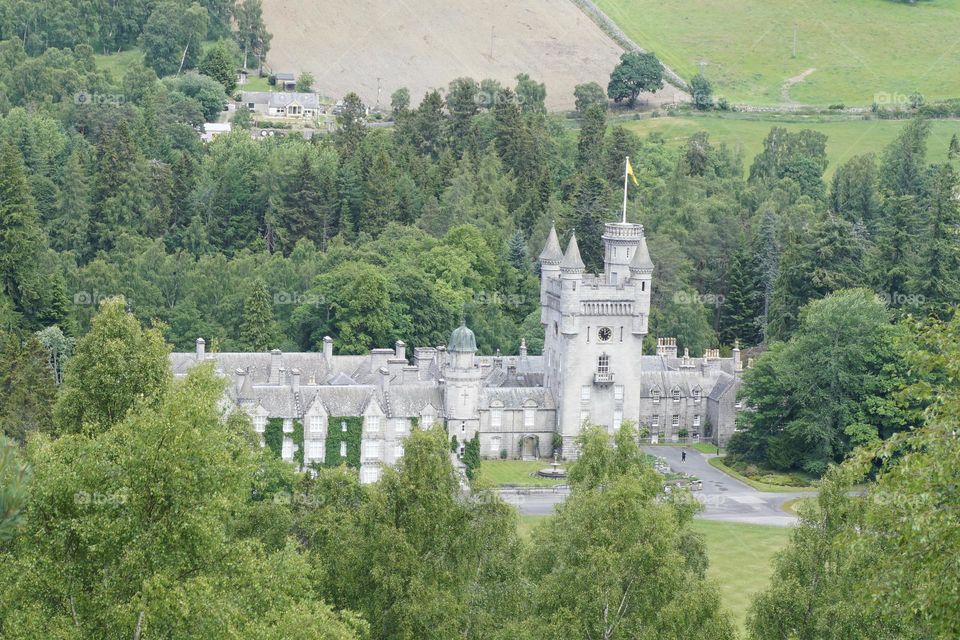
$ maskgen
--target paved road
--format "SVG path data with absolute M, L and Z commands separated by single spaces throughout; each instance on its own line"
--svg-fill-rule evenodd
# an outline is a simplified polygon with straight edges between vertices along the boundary
M 693 494 L 705 504 L 705 509 L 697 516 L 705 519 L 782 526 L 788 526 L 796 523 L 796 518 L 782 510 L 781 506 L 785 500 L 806 495 L 810 493 L 769 493 L 761 492 L 727 475 L 708 464 L 707 457 L 694 449 L 688 447 L 686 461 L 681 462 L 681 447 L 667 446 L 644 447 L 647 452 L 665 459 L 674 471 L 690 473 L 703 481 L 703 490 Z M 506 502 L 516 505 L 522 515 L 550 515 L 569 493 L 566 489 L 531 489 L 527 490 L 502 490 L 501 495 Z

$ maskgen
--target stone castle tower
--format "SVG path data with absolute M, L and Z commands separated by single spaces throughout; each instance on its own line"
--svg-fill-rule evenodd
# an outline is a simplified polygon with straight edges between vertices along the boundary
M 602 237 L 605 249 L 604 272 L 597 275 L 585 273 L 575 234 L 571 235 L 566 251 L 561 252 L 556 232 L 552 227 L 541 256 L 541 321 L 544 327 L 544 385 L 552 391 L 557 402 L 557 431 L 562 435 L 564 457 L 575 457 L 574 442 L 584 422 L 604 425 L 613 433 L 623 420 L 639 421 L 640 415 L 640 397 L 634 381 L 640 380 L 642 347 L 648 328 L 653 265 L 647 248 L 642 225 L 618 222 L 607 223 Z

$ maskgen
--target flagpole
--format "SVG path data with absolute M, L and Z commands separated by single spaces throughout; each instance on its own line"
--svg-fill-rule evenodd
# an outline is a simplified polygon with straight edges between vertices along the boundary
M 622 223 L 625 224 L 626 222 L 626 208 L 627 202 L 628 176 L 629 156 L 627 156 L 625 160 L 624 175 L 624 191 L 623 198 L 622 219 Z

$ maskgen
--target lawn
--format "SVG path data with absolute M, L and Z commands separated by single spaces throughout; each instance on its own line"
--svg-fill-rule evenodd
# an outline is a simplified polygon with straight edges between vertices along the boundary
M 753 159 L 762 149 L 762 143 L 772 127 L 781 126 L 791 131 L 811 129 L 827 134 L 827 152 L 829 163 L 826 174 L 829 178 L 837 167 L 854 156 L 871 152 L 879 154 L 897 135 L 908 122 L 907 120 L 873 120 L 794 116 L 782 117 L 757 117 L 744 114 L 712 114 L 677 117 L 646 118 L 617 123 L 642 136 L 655 132 L 665 137 L 669 144 L 679 146 L 685 143 L 689 136 L 699 131 L 707 131 L 713 144 L 725 143 L 730 147 L 741 151 L 744 158 L 744 168 L 747 172 Z M 928 142 L 928 162 L 942 162 L 946 160 L 950 138 L 954 134 L 960 135 L 960 120 L 931 120 L 931 136 Z
M 692 528 L 704 537 L 710 563 L 707 575 L 719 582 L 722 603 L 731 612 L 737 625 L 742 629 L 752 597 L 766 587 L 773 568 L 773 556 L 787 545 L 790 532 L 789 528 L 695 519 Z M 550 516 L 521 516 L 518 528 L 519 535 L 525 540 L 529 540 L 534 527 Z
M 565 482 L 540 477 L 533 475 L 538 469 L 550 467 L 550 462 L 545 460 L 537 461 L 503 460 L 485 460 L 481 463 L 480 474 L 482 481 L 500 486 L 504 485 L 517 486 L 538 486 L 547 487 L 560 485 Z
M 805 492 L 803 491 L 815 492 L 817 488 L 810 486 L 789 486 L 770 484 L 752 479 L 745 476 L 725 464 L 722 458 L 716 457 L 708 458 L 708 464 L 761 492 L 784 493 Z
M 720 585 L 722 603 L 732 614 L 736 622 L 742 629 L 752 597 L 766 587 L 773 570 L 773 561 L 775 554 L 785 547 L 789 539 L 790 528 L 695 519 L 692 526 L 705 540 L 709 561 L 708 576 L 717 580 Z
M 836 103 L 868 107 L 873 101 L 903 100 L 917 89 L 929 100 L 960 96 L 960 0 L 935 0 L 910 4 L 889 0 L 808 0 L 801 2 L 777 0 L 596 0 L 596 4 L 642 47 L 653 51 L 669 66 L 686 79 L 695 74 L 702 62 L 705 76 L 715 84 L 717 95 L 724 95 L 734 103 L 777 104 L 789 101 L 825 106 Z M 807 76 L 791 88 L 787 99 L 783 94 L 783 82 L 811 70 Z
M 134 64 L 143 60 L 143 54 L 138 48 L 107 55 L 100 54 L 94 56 L 97 68 L 109 72 L 113 81 L 118 83 L 123 77 L 129 68 Z

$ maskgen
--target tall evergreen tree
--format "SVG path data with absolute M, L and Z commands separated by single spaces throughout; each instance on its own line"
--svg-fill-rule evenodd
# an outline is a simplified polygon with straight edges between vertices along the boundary
M 244 301 L 239 333 L 239 339 L 243 349 L 258 352 L 263 352 L 277 347 L 275 333 L 275 325 L 272 307 L 273 302 L 264 282 L 258 279 L 254 282 L 248 295 Z

